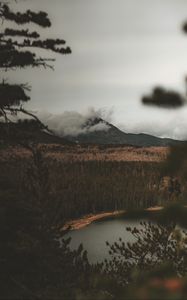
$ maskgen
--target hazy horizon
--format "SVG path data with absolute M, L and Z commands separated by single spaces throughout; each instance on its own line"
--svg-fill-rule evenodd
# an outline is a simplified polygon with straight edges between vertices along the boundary
M 187 2 L 183 0 L 156 0 L 98 0 L 94 1 L 76 0 L 54 0 L 53 2 L 46 0 L 38 0 L 36 4 L 26 1 L 22 1 L 14 5 L 19 7 L 44 10 L 48 12 L 53 24 L 49 31 L 50 36 L 64 38 L 73 51 L 71 55 L 63 56 L 57 55 L 54 71 L 42 69 L 38 70 L 27 69 L 7 72 L 7 76 L 18 82 L 28 82 L 32 85 L 31 100 L 28 107 L 36 111 L 46 111 L 52 114 L 61 114 L 65 111 L 75 111 L 83 114 L 90 107 L 97 109 L 104 109 L 108 111 L 113 111 L 112 122 L 127 132 L 144 132 L 160 136 L 165 136 L 175 138 L 182 138 L 187 137 L 187 122 L 186 118 L 187 108 L 174 111 L 143 107 L 140 100 L 143 95 L 149 93 L 154 86 L 159 85 L 185 93 L 184 77 L 187 72 L 187 37 L 181 32 L 182 24 L 187 18 Z

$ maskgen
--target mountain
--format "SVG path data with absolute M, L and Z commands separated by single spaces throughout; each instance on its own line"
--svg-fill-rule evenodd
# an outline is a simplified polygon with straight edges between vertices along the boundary
M 80 134 L 76 137 L 70 136 L 65 137 L 70 141 L 82 144 L 121 144 L 144 147 L 155 146 L 166 146 L 180 144 L 183 142 L 167 138 L 160 138 L 150 135 L 141 133 L 141 134 L 126 133 L 122 131 L 113 125 L 100 118 L 89 119 L 84 125 L 84 128 L 88 128 L 85 134 Z M 95 127 L 103 124 L 109 129 L 107 130 L 92 130 L 92 128 L 97 128 Z
M 17 141 L 28 141 L 37 143 L 46 144 L 53 144 L 72 145 L 76 143 L 81 144 L 92 144 L 115 145 L 128 145 L 141 147 L 158 146 L 167 146 L 179 144 L 183 143 L 183 142 L 170 139 L 166 138 L 159 138 L 151 135 L 145 134 L 138 134 L 126 133 L 122 131 L 113 125 L 107 122 L 101 118 L 96 117 L 88 119 L 83 125 L 81 130 L 85 133 L 82 133 L 76 136 L 65 136 L 61 137 L 47 131 L 41 129 L 37 122 L 25 120 L 17 123 L 10 123 L 8 128 L 10 140 L 14 143 L 17 143 Z M 7 127 L 5 123 L 0 123 L 0 143 L 1 143 L 7 140 Z

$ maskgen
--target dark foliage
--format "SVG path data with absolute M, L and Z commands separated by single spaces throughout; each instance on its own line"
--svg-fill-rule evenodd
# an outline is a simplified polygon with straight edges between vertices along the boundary
M 16 105 L 14 106 L 18 106 L 22 103 L 27 102 L 31 98 L 26 95 L 25 90 L 28 90 L 28 87 L 23 85 L 11 85 L 7 83 L 4 83 L 0 84 L 0 107 L 1 109 L 10 107 Z
M 133 235 L 134 242 L 125 244 L 121 238 L 112 245 L 107 242 L 110 250 L 111 260 L 107 261 L 106 262 L 105 272 L 115 278 L 123 285 L 134 281 L 136 272 L 145 276 L 146 272 L 150 272 L 167 263 L 171 265 L 175 276 L 184 276 L 187 272 L 187 257 L 186 253 L 187 237 L 187 233 L 179 229 L 175 228 L 175 223 L 168 225 L 153 224 L 150 222 L 141 221 L 140 227 L 128 227 L 125 229 Z
M 6 28 L 4 32 L 4 35 L 7 36 L 16 36 L 25 37 L 34 38 L 38 38 L 40 37 L 39 33 L 35 31 L 33 32 L 29 32 L 28 28 L 27 30 L 15 30 L 10 28 Z
M 186 180 L 187 176 L 186 168 L 187 160 L 187 145 L 185 142 L 184 144 L 176 146 L 172 146 L 170 149 L 170 151 L 166 161 L 164 162 L 163 167 L 163 172 L 175 176 L 177 175 Z
M 33 165 L 26 167 L 26 173 L 22 173 L 22 169 L 18 164 L 15 170 L 19 171 L 19 179 L 14 170 L 15 165 L 11 167 L 11 175 L 7 169 L 7 165 L 1 166 L 0 183 L 0 234 L 1 238 L 0 251 L 0 266 L 1 270 L 0 279 L 0 299 L 63 299 L 74 299 L 77 288 L 84 289 L 86 283 L 85 276 L 90 274 L 91 270 L 86 253 L 82 247 L 72 252 L 69 249 L 70 240 L 62 239 L 62 234 L 56 231 L 53 221 L 55 210 L 51 208 L 49 191 L 48 168 L 43 160 L 42 155 L 37 149 L 32 148 L 33 158 Z M 58 240 L 61 236 L 61 246 Z M 31 193 L 30 188 L 31 184 L 33 189 Z
M 86 253 L 81 245 L 77 251 L 70 252 L 69 247 L 70 241 L 63 240 L 60 249 L 58 241 L 54 241 L 54 237 L 62 239 L 58 229 L 63 226 L 63 220 L 90 212 L 94 212 L 98 209 L 114 209 L 113 204 L 125 206 L 125 197 L 129 198 L 129 207 L 138 205 L 151 205 L 140 201 L 140 187 L 145 178 L 153 178 L 145 184 L 149 186 L 155 181 L 153 174 L 153 165 L 147 165 L 141 166 L 137 169 L 132 163 L 126 164 L 122 167 L 121 163 L 101 164 L 91 162 L 87 166 L 82 163 L 61 164 L 58 168 L 54 161 L 48 160 L 38 148 L 31 148 L 32 155 L 29 159 L 5 161 L 0 164 L 0 191 L 1 237 L 3 237 L 0 247 L 1 259 L 1 294 L 0 299 L 76 299 L 80 296 L 84 299 L 122 299 L 127 299 L 132 292 L 127 291 L 127 286 L 121 287 L 122 280 L 117 278 L 123 278 L 123 282 L 130 278 L 132 283 L 136 283 L 134 276 L 134 268 L 129 268 L 128 278 L 121 275 L 123 264 L 119 264 L 120 269 L 114 273 L 110 273 L 107 265 L 104 273 L 100 272 L 103 265 L 89 266 Z M 143 258 L 144 249 L 152 251 L 161 258 L 166 259 L 169 251 L 163 252 L 162 244 L 166 243 L 169 230 L 173 230 L 173 226 L 161 227 L 156 241 L 158 231 L 146 223 L 142 243 L 134 245 L 128 245 L 128 249 L 136 253 L 136 259 L 139 263 L 137 270 L 138 277 L 147 276 L 150 281 L 149 273 L 151 264 L 147 256 L 144 262 L 145 270 L 141 266 L 139 252 Z M 173 261 L 178 264 L 183 257 L 181 252 Z M 113 198 L 107 199 L 112 192 L 105 193 L 110 186 L 113 190 Z M 142 193 L 142 199 L 146 196 L 146 186 Z M 138 234 L 137 230 L 133 228 L 131 233 Z M 125 175 L 120 182 L 120 173 Z M 150 231 L 153 232 L 153 237 L 149 237 Z M 122 182 L 126 184 L 121 191 Z M 123 196 L 119 203 L 117 197 Z M 97 189 L 101 183 L 98 195 Z M 155 272 L 158 267 L 155 263 Z M 131 256 L 127 250 L 128 258 Z M 92 182 L 97 178 L 98 182 Z M 110 179 L 107 174 L 111 174 Z M 177 252 L 172 252 L 174 256 Z
M 13 68 L 17 68 L 15 67 L 24 68 L 30 66 L 35 67 L 45 63 L 41 60 L 36 60 L 36 54 L 28 51 L 24 51 L 20 52 L 17 50 L 13 48 L 11 49 L 12 50 L 4 51 L 1 46 L 1 53 L 0 64 L 1 68 L 6 68 L 4 69 Z
M 186 32 L 187 34 L 187 25 L 186 21 L 183 25 L 183 28 L 182 28 L 185 34 Z
M 178 92 L 167 90 L 161 87 L 156 87 L 153 91 L 151 95 L 147 96 L 144 96 L 142 99 L 143 104 L 157 106 L 165 108 L 175 108 L 180 107 L 184 104 L 185 100 L 183 96 L 181 96 Z
M 66 42 L 62 39 L 54 39 L 48 38 L 44 40 L 40 38 L 40 33 L 36 31 L 32 32 L 27 28 L 16 29 L 12 28 L 7 28 L 0 33 L 0 68 L 5 70 L 29 67 L 41 67 L 39 66 L 54 68 L 48 63 L 54 61 L 54 59 L 37 56 L 36 48 L 40 48 L 44 50 L 49 50 L 63 55 L 72 53 L 69 46 L 65 46 Z M 27 113 L 22 107 L 21 104 L 31 99 L 25 94 L 26 85 L 12 85 L 3 82 L 0 86 L 0 115 L 3 116 L 6 122 L 11 122 L 7 114 L 17 114 L 18 112 Z M 41 27 L 46 28 L 51 26 L 51 22 L 46 12 L 35 12 L 28 10 L 24 13 L 12 11 L 9 4 L 6 4 L 0 1 L 0 16 L 4 22 L 8 21 L 12 21 L 14 24 L 28 26 L 33 23 Z M 26 46 L 28 50 L 23 50 Z M 16 40 L 18 36 L 20 40 Z M 31 52 L 28 48 L 32 48 Z M 36 117 L 35 121 L 39 121 Z M 43 128 L 47 129 L 44 125 Z
M 81 289 L 81 285 L 87 284 L 84 278 L 89 271 L 90 267 L 87 260 L 86 253 L 81 246 L 77 251 L 71 252 L 69 249 L 69 241 L 63 240 L 61 247 L 59 241 L 60 235 L 53 226 L 54 222 L 55 210 L 51 210 L 52 205 L 51 201 L 48 169 L 43 160 L 42 155 L 35 147 L 31 147 L 28 142 L 24 145 L 32 154 L 31 163 L 24 168 L 24 173 L 19 166 L 19 161 L 16 173 L 13 165 L 8 171 L 9 162 L 1 165 L 0 184 L 0 234 L 1 238 L 0 251 L 0 299 L 57 299 L 74 299 L 77 288 Z M 37 57 L 36 47 L 62 54 L 67 54 L 71 52 L 69 47 L 63 48 L 65 41 L 61 39 L 54 40 L 52 39 L 40 40 L 40 34 L 37 32 L 31 32 L 27 29 L 16 30 L 8 28 L 0 34 L 0 67 L 6 70 L 11 69 L 24 68 L 28 66 L 48 66 L 48 59 Z M 7 139 L 14 140 L 18 137 L 17 142 L 23 141 L 26 130 L 27 124 L 20 123 L 15 127 L 10 124 L 9 114 L 16 114 L 19 112 L 26 114 L 35 119 L 35 122 L 30 121 L 28 125 L 32 125 L 32 130 L 44 129 L 46 128 L 37 117 L 23 108 L 22 105 L 31 98 L 24 92 L 29 90 L 28 85 L 9 84 L 3 81 L 0 85 L 0 115 L 3 116 L 6 122 L 2 124 L 1 133 L 4 132 Z M 5 4 L 0 1 L 0 17 L 5 21 L 11 21 L 19 25 L 27 25 L 31 22 L 45 28 L 51 26 L 50 20 L 45 12 L 33 12 L 28 10 L 24 13 L 17 12 L 15 13 L 10 9 L 9 4 Z M 23 47 L 33 47 L 33 52 L 28 50 L 24 51 Z M 17 35 L 20 39 L 19 44 L 16 39 Z
M 65 162 L 54 158 L 59 156 L 57 154 L 51 159 L 44 149 L 44 160 L 50 171 L 49 175 L 50 189 L 48 200 L 52 207 L 57 207 L 56 212 L 56 222 L 60 225 L 60 220 L 67 219 L 78 218 L 86 214 L 117 210 L 139 210 L 158 205 L 164 205 L 181 200 L 182 196 L 176 183 L 174 186 L 172 179 L 165 187 L 160 176 L 159 163 L 147 162 L 143 162 L 89 161 L 73 161 L 73 158 Z M 19 160 L 19 164 L 24 166 L 25 158 L 31 169 L 33 169 L 33 160 L 29 161 L 29 156 Z M 34 190 L 34 186 L 32 186 L 32 181 L 30 178 L 30 197 L 32 197 Z M 11 164 L 15 164 L 17 158 L 9 158 Z M 21 122 L 18 126 L 28 126 Z M 35 129 L 35 124 L 29 124 L 30 130 L 32 125 Z M 29 135 L 29 130 L 26 130 Z M 27 178 L 26 174 L 24 177 Z
M 37 12 L 37 13 L 30 10 L 27 10 L 25 13 L 17 12 L 16 13 L 12 11 L 8 5 L 3 3 L 4 2 L 0 2 L 0 17 L 4 20 L 12 21 L 20 25 L 26 24 L 31 22 L 36 24 L 45 28 L 51 26 L 51 22 L 46 12 L 41 12 L 43 11 Z
M 95 162 L 85 163 L 65 163 L 59 164 L 52 161 L 47 161 L 39 149 L 27 144 L 27 149 L 32 155 L 28 161 L 5 162 L 1 163 L 0 182 L 0 233 L 1 237 L 0 250 L 0 299 L 7 299 L 108 299 L 124 299 L 127 295 L 124 285 L 134 282 L 134 269 L 141 276 L 149 275 L 150 271 L 154 270 L 158 274 L 157 267 L 161 267 L 166 260 L 171 266 L 174 276 L 184 276 L 186 272 L 186 236 L 183 238 L 179 231 L 174 230 L 174 224 L 163 226 L 142 222 L 143 229 L 135 228 L 127 228 L 137 240 L 134 244 L 124 244 L 122 240 L 113 245 L 109 245 L 113 259 L 105 264 L 104 273 L 101 273 L 101 266 L 90 266 L 87 259 L 87 254 L 83 249 L 82 245 L 75 251 L 71 252 L 69 248 L 70 240 L 63 240 L 57 229 L 62 226 L 65 218 L 75 217 L 87 213 L 110 209 L 135 208 L 142 208 L 158 203 L 159 187 L 159 173 L 152 173 L 153 165 L 132 164 L 112 163 L 104 164 Z M 49 59 L 37 57 L 36 47 L 62 54 L 71 54 L 71 49 L 65 46 L 65 41 L 61 39 L 51 39 L 41 40 L 39 32 L 31 32 L 27 29 L 15 30 L 8 27 L 0 36 L 0 68 L 6 69 L 42 66 L 47 67 Z M 46 128 L 35 116 L 23 109 L 21 105 L 30 99 L 25 92 L 27 86 L 2 82 L 0 86 L 0 114 L 9 122 L 7 114 L 22 112 L 36 119 L 38 127 L 31 123 L 33 130 Z M 46 12 L 33 12 L 28 10 L 24 13 L 14 12 L 10 9 L 9 4 L 3 4 L 0 0 L 0 17 L 5 21 L 11 21 L 19 25 L 27 25 L 33 23 L 45 28 L 52 25 Z M 184 103 L 184 98 L 177 93 L 160 88 L 156 88 L 151 96 L 144 97 L 143 103 L 167 107 L 178 107 Z M 20 132 L 27 127 L 27 124 L 19 124 Z M 32 52 L 28 50 L 24 51 L 24 47 L 32 47 Z M 59 242 L 59 237 L 62 241 L 61 248 Z M 15 37 L 20 37 L 19 43 Z

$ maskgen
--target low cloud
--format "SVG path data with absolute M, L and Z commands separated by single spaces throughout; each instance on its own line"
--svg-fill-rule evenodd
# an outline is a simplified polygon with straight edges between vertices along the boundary
M 178 140 L 187 140 L 187 109 L 186 107 L 182 109 L 177 111 L 177 110 L 173 112 L 166 111 L 168 112 L 159 111 L 159 114 L 152 116 L 152 121 L 150 117 L 148 120 L 144 121 L 142 116 L 138 119 L 136 121 L 134 117 L 134 119 L 130 121 L 128 120 L 118 125 L 120 129 L 126 132 L 133 133 L 144 133 L 164 138 L 170 138 Z
M 168 110 L 156 110 L 151 114 L 149 109 L 144 108 L 143 113 L 139 115 L 134 114 L 130 115 L 124 113 L 124 122 L 119 123 L 116 112 L 114 115 L 114 110 L 101 109 L 97 110 L 93 108 L 89 108 L 86 112 L 82 113 L 74 111 L 66 111 L 60 114 L 53 114 L 48 112 L 40 111 L 41 112 L 32 111 L 39 119 L 59 136 L 71 136 L 75 137 L 81 134 L 85 134 L 100 131 L 107 131 L 110 127 L 109 123 L 113 124 L 126 133 L 144 133 L 160 137 L 166 137 L 179 140 L 187 140 L 187 107 L 181 109 L 172 111 Z M 8 116 L 14 121 L 27 118 L 24 114 L 20 114 L 17 116 Z M 96 118 L 99 123 L 93 123 Z M 99 119 L 103 120 L 98 121 Z
M 72 136 L 76 137 L 80 134 L 86 134 L 90 132 L 103 131 L 107 131 L 110 127 L 105 120 L 110 121 L 112 112 L 110 111 L 106 113 L 105 110 L 95 110 L 94 108 L 90 108 L 87 112 L 83 113 L 79 113 L 74 111 L 66 111 L 63 113 L 57 115 L 45 112 L 41 112 L 37 113 L 37 115 L 43 123 L 47 125 L 53 131 L 60 136 Z M 97 119 L 97 123 L 93 122 Z M 105 121 L 101 121 L 104 119 Z

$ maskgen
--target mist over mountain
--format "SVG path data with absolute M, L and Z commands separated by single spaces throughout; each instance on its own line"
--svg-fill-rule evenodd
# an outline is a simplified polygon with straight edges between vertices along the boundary
M 52 130 L 59 136 L 64 137 L 69 141 L 84 144 L 122 144 L 136 146 L 167 146 L 181 142 L 171 139 L 167 138 L 161 138 L 147 134 L 142 133 L 138 134 L 132 133 L 126 133 L 115 126 L 111 122 L 111 116 L 112 112 L 108 113 L 101 111 L 102 110 L 97 111 L 93 109 L 89 109 L 87 113 L 83 114 L 76 112 L 64 112 L 63 114 L 59 115 L 48 114 L 44 113 L 40 115 L 41 120 Z
M 110 128 L 110 124 L 107 122 L 111 120 L 111 111 L 107 112 L 103 110 L 95 110 L 94 108 L 90 108 L 83 114 L 73 111 L 65 111 L 64 113 L 57 115 L 45 112 L 39 112 L 37 115 L 42 121 L 46 125 L 57 134 L 60 136 L 67 136 L 75 138 L 80 135 L 84 135 L 96 132 L 107 132 Z
M 122 130 L 112 124 L 112 111 L 96 110 L 91 108 L 84 114 L 72 111 L 68 111 L 61 114 L 57 115 L 51 113 L 43 112 L 37 112 L 38 118 L 54 133 L 52 134 L 47 133 L 35 128 L 27 128 L 28 131 L 32 131 L 34 135 L 35 140 L 42 143 L 66 143 L 70 142 L 84 144 L 111 144 L 115 145 L 119 144 L 124 145 L 141 146 L 145 147 L 150 146 L 167 146 L 182 142 L 174 139 L 157 137 L 154 135 L 142 133 L 126 133 L 125 130 Z M 25 116 L 18 115 L 16 118 L 23 120 Z M 16 122 L 15 116 L 11 117 Z
M 138 134 L 126 133 L 122 131 L 115 126 L 99 118 L 94 118 L 96 119 L 90 121 L 92 127 L 94 128 L 97 124 L 101 124 L 102 122 L 107 125 L 108 129 L 109 130 L 90 131 L 86 133 L 77 135 L 76 137 L 70 136 L 66 136 L 66 138 L 70 141 L 79 143 L 94 144 L 124 144 L 128 145 L 144 147 L 153 146 L 167 146 L 176 144 L 182 142 L 176 140 L 165 138 L 159 138 L 151 135 L 143 134 L 144 133 Z

